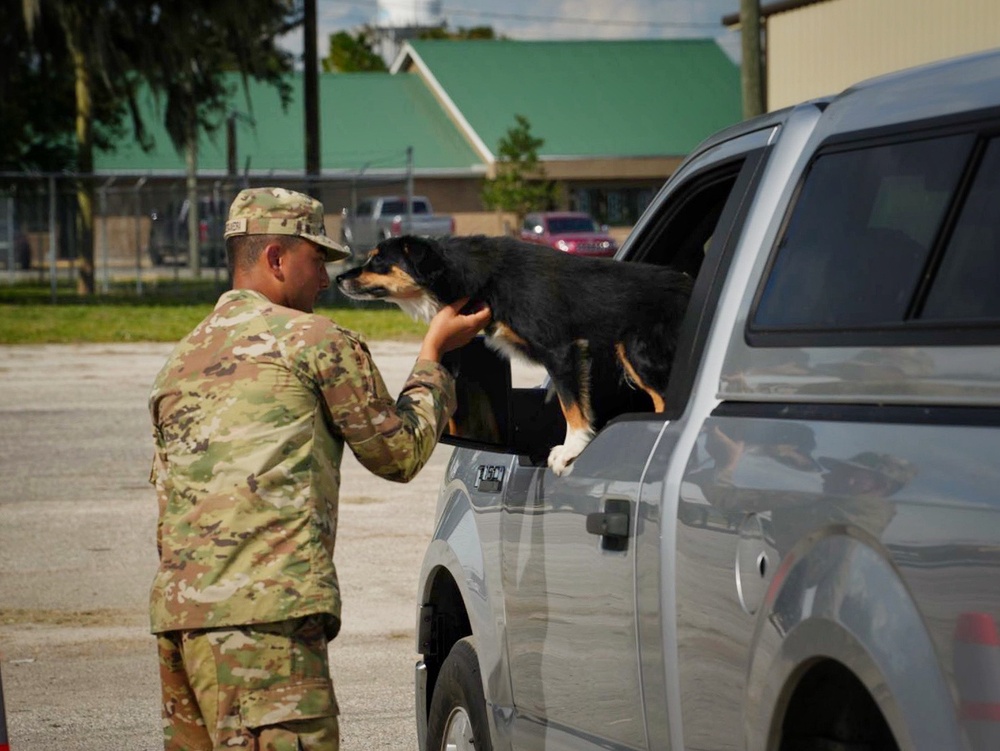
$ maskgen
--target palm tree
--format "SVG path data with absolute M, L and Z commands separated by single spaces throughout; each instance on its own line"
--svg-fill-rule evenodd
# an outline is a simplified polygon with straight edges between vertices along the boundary
M 44 13 L 57 20 L 74 66 L 76 117 L 77 229 L 81 250 L 78 291 L 83 294 L 94 293 L 93 208 L 94 92 L 99 92 L 124 105 L 131 114 L 134 131 L 140 143 L 149 145 L 144 125 L 138 114 L 137 91 L 145 84 L 158 96 L 165 96 L 164 123 L 175 148 L 187 156 L 190 192 L 195 192 L 198 132 L 202 129 L 215 129 L 225 117 L 228 97 L 225 81 L 227 71 L 239 71 L 246 89 L 248 77 L 273 83 L 281 89 L 283 102 L 288 100 L 290 87 L 283 77 L 291 68 L 291 56 L 277 49 L 274 39 L 302 22 L 295 0 L 217 0 L 209 4 L 196 0 L 174 0 L 166 4 L 155 0 L 21 0 L 29 36 Z M 193 210 L 190 217 L 196 233 L 197 217 Z M 192 263 L 197 264 L 198 252 L 192 252 Z
M 125 28 L 122 10 L 117 3 L 100 0 L 23 0 L 23 12 L 29 35 L 33 34 L 36 24 L 44 13 L 51 13 L 62 32 L 71 61 L 74 75 L 76 111 L 75 123 L 76 155 L 77 235 L 80 241 L 81 255 L 77 289 L 81 294 L 92 294 L 94 290 L 93 218 L 94 188 L 91 177 L 93 171 L 95 79 L 99 79 L 101 85 L 114 98 L 128 98 L 131 81 L 125 58 L 126 46 L 120 32 Z
M 302 23 L 301 13 L 290 0 L 217 0 L 210 4 L 199 0 L 174 0 L 156 19 L 154 34 L 165 41 L 159 54 L 160 63 L 149 75 L 150 87 L 165 100 L 164 123 L 175 149 L 185 157 L 187 177 L 189 258 L 193 273 L 199 274 L 197 195 L 198 136 L 201 131 L 214 132 L 222 125 L 228 113 L 231 94 L 227 72 L 239 72 L 245 95 L 249 78 L 268 82 L 278 88 L 284 105 L 290 100 L 291 86 L 286 77 L 292 66 L 291 54 L 277 49 L 274 39 Z M 252 107 L 247 95 L 247 108 Z

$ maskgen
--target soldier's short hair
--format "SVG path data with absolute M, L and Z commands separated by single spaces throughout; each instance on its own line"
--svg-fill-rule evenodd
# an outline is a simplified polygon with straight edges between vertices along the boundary
M 284 251 L 289 249 L 300 239 L 294 236 L 286 235 L 243 235 L 226 238 L 226 247 L 227 261 L 231 277 L 236 271 L 249 272 L 254 267 L 265 248 L 270 244 L 278 244 Z

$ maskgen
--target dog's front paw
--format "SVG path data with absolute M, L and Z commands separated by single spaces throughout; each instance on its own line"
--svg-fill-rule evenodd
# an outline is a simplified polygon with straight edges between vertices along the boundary
M 566 445 L 556 445 L 550 451 L 548 458 L 548 465 L 556 475 L 561 476 L 568 474 L 571 469 L 571 463 L 580 452 L 574 452 L 568 449 Z
M 548 464 L 555 474 L 560 476 L 568 474 L 571 468 L 571 463 L 575 460 L 594 437 L 594 433 L 589 430 L 569 430 L 564 444 L 555 446 L 549 451 Z

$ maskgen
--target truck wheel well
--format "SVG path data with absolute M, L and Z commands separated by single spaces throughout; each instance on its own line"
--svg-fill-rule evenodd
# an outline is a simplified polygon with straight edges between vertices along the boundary
M 877 751 L 898 751 L 898 747 L 885 719 L 871 695 L 861 682 L 847 667 L 836 661 L 827 659 L 813 665 L 799 680 L 795 687 L 782 722 L 779 751 L 845 751 L 861 748 Z
M 424 661 L 427 671 L 427 687 L 428 697 L 433 696 L 433 691 L 441 666 L 456 642 L 472 634 L 471 626 L 460 591 L 452 576 L 442 568 L 437 574 L 431 587 L 427 604 L 433 607 L 433 621 L 431 647 L 429 653 L 424 654 Z

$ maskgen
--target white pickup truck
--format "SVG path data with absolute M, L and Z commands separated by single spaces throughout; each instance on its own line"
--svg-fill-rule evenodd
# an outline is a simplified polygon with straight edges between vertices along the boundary
M 996 751 L 1000 744 L 1000 84 L 1000 51 L 891 75 L 735 126 L 703 142 L 667 182 L 616 256 L 617 262 L 669 263 L 696 277 L 663 412 L 621 415 L 602 428 L 563 477 L 546 468 L 547 449 L 564 435 L 559 410 L 543 389 L 511 389 L 509 364 L 476 345 L 459 351 L 459 391 L 491 396 L 495 420 L 458 427 L 418 585 L 416 718 L 421 749 L 494 750 Z
M 341 228 L 341 244 L 350 249 L 364 252 L 374 247 L 382 240 L 406 234 L 435 237 L 453 234 L 455 229 L 454 217 L 443 214 L 434 214 L 430 201 L 424 196 L 412 196 L 411 211 L 407 212 L 407 199 L 405 195 L 368 197 L 360 201 L 354 211 L 345 208 L 342 213 Z

